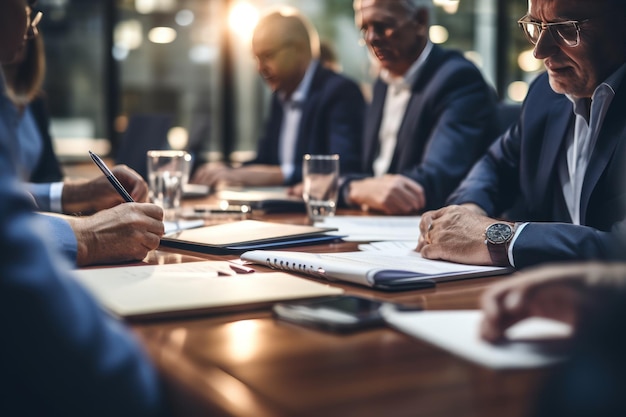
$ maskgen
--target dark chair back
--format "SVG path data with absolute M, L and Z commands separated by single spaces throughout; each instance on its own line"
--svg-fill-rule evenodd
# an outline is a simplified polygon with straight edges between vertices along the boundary
M 169 149 L 169 145 L 167 139 L 167 135 L 172 123 L 172 116 L 163 114 L 139 114 L 131 116 L 128 126 L 121 139 L 120 145 L 115 160 L 116 164 L 126 164 L 140 174 L 143 178 L 147 180 L 147 158 L 146 154 L 148 150 L 156 150 Z

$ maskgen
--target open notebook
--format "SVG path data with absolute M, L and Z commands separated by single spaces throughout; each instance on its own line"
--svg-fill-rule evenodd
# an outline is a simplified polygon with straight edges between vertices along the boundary
M 384 290 L 399 290 L 425 288 L 434 286 L 436 282 L 504 274 L 511 272 L 509 268 L 477 266 L 430 260 L 421 257 L 419 253 L 412 251 L 407 251 L 399 253 L 378 252 L 353 252 L 316 254 L 299 252 L 254 250 L 246 252 L 241 255 L 242 260 L 265 265 L 277 269 L 300 273 L 330 280 L 340 280 Z
M 76 279 L 83 284 L 105 308 L 117 316 L 129 319 L 143 319 L 225 312 L 268 307 L 275 302 L 289 300 L 341 294 L 343 290 L 283 273 L 265 273 L 237 274 L 231 273 L 228 262 L 218 261 L 207 261 L 179 264 L 130 266 L 83 269 L 75 271 Z

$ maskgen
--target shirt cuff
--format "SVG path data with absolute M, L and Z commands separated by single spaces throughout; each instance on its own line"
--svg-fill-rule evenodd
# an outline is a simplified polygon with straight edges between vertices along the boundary
M 282 164 L 280 167 L 283 175 L 284 181 L 284 183 L 289 184 L 292 178 L 294 173 L 295 167 L 293 164 Z
M 514 268 L 515 268 L 515 264 L 513 254 L 513 249 L 516 241 L 518 237 L 528 223 L 528 222 L 524 223 L 520 223 L 516 229 L 515 233 L 508 248 L 508 258 L 510 265 Z
M 64 183 L 62 182 L 51 183 L 49 196 L 50 198 L 50 208 L 52 212 L 61 213 L 63 212 L 62 201 L 62 194 Z

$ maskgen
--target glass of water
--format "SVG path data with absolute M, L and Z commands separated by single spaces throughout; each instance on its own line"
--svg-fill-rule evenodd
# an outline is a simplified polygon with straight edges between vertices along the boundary
M 183 187 L 188 180 L 191 163 L 191 155 L 185 151 L 167 150 L 149 150 L 147 154 L 148 177 L 151 202 L 163 208 L 166 220 L 175 220 L 183 193 Z
M 303 198 L 306 204 L 309 219 L 313 222 L 322 220 L 327 216 L 331 216 L 335 215 L 338 196 L 339 168 L 339 155 L 335 154 L 331 155 L 314 155 L 306 154 L 303 158 Z

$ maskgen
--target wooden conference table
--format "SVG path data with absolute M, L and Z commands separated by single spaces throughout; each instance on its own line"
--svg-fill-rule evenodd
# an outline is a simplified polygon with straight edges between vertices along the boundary
M 164 379 L 176 414 L 182 416 L 226 415 L 231 416 L 438 416 L 514 417 L 526 415 L 546 371 L 494 371 L 475 365 L 428 344 L 387 328 L 374 329 L 347 335 L 337 335 L 276 321 L 268 310 L 155 321 L 129 324 L 142 340 Z M 491 277 L 440 284 L 432 289 L 387 293 L 349 285 L 332 284 L 343 287 L 347 293 L 364 295 L 404 303 L 419 303 L 426 309 L 458 309 L 477 308 L 479 295 L 488 285 L 502 278 Z M 151 253 L 145 261 L 151 263 L 173 263 L 225 258 L 163 248 Z M 296 249 L 321 252 L 356 250 L 355 243 L 333 243 Z M 306 219 L 303 214 L 252 216 L 262 220 L 305 224 Z

